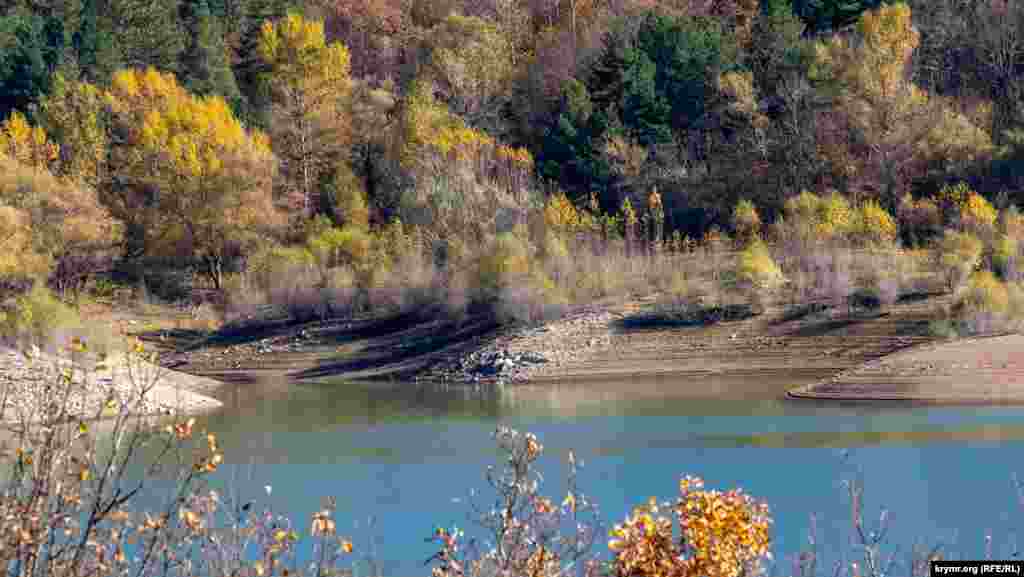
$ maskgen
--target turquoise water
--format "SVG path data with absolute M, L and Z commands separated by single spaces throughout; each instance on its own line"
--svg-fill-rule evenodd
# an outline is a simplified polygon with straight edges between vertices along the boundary
M 806 544 L 811 515 L 816 515 L 822 554 L 850 551 L 849 507 L 841 482 L 859 474 L 866 486 L 866 518 L 875 520 L 883 507 L 891 511 L 890 543 L 902 560 L 916 542 L 947 544 L 947 558 L 982 556 L 987 532 L 992 534 L 995 557 L 1012 556 L 1021 532 L 1013 476 L 1024 471 L 1024 408 L 927 407 L 902 405 L 818 405 L 780 400 L 781 383 L 771 378 L 733 398 L 717 399 L 693 392 L 716 390 L 729 383 L 663 379 L 512 388 L 505 392 L 459 391 L 413 385 L 318 384 L 294 387 L 285 392 L 243 391 L 221 412 L 200 423 L 219 435 L 228 463 L 213 481 L 265 500 L 264 485 L 274 487 L 269 499 L 276 509 L 289 511 L 302 527 L 325 495 L 338 497 L 339 529 L 355 536 L 360 553 L 375 550 L 386 575 L 427 575 L 422 563 L 433 551 L 424 541 L 435 524 L 469 526 L 465 499 L 470 488 L 484 489 L 483 468 L 497 457 L 490 435 L 499 423 L 536 433 L 545 447 L 543 492 L 560 501 L 565 492 L 563 461 L 571 448 L 584 463 L 579 484 L 599 503 L 605 519 L 612 524 L 648 497 L 674 498 L 680 474 L 702 475 L 711 488 L 738 487 L 769 502 L 774 513 L 776 559 L 784 560 Z

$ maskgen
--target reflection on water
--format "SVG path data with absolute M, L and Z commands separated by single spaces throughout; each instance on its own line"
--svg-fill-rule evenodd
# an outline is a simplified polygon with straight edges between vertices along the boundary
M 593 383 L 553 383 L 496 389 L 489 387 L 457 387 L 429 384 L 369 384 L 343 383 L 298 385 L 286 390 L 252 391 L 234 396 L 226 409 L 207 418 L 206 425 L 226 438 L 237 438 L 256 461 L 264 461 L 274 453 L 275 436 L 286 434 L 306 439 L 300 447 L 289 447 L 289 462 L 316 462 L 345 456 L 386 458 L 407 455 L 457 456 L 444 451 L 457 448 L 431 442 L 431 436 L 461 429 L 490 430 L 497 422 L 513 422 L 523 427 L 543 423 L 568 435 L 577 450 L 591 449 L 602 454 L 657 447 L 765 447 L 788 448 L 837 447 L 938 442 L 1001 442 L 1024 439 L 1024 408 L 914 406 L 903 403 L 818 403 L 786 400 L 781 394 L 793 379 L 771 374 L 756 381 L 730 382 L 726 377 L 709 377 L 687 382 L 658 379 Z M 710 397 L 708 391 L 724 392 Z
M 289 509 L 300 521 L 317 509 L 321 496 L 337 495 L 343 516 L 356 521 L 377 517 L 379 543 L 393 575 L 425 574 L 421 561 L 432 553 L 422 540 L 436 522 L 465 524 L 465 508 L 451 500 L 483 486 L 482 470 L 496 455 L 490 434 L 499 422 L 538 433 L 549 457 L 541 464 L 551 495 L 563 494 L 564 457 L 571 448 L 587 463 L 581 479 L 612 522 L 649 496 L 672 498 L 680 474 L 704 475 L 715 488 L 739 487 L 770 502 L 775 513 L 775 537 L 780 553 L 796 551 L 805 540 L 809 514 L 816 513 L 823 519 L 821 539 L 838 546 L 847 542 L 849 505 L 841 497 L 838 481 L 852 469 L 840 456 L 851 447 L 868 485 L 868 511 L 891 506 L 896 526 L 892 535 L 905 552 L 919 538 L 947 540 L 956 532 L 956 549 L 968 557 L 980 555 L 986 529 L 996 536 L 995 556 L 1014 548 L 1011 477 L 1024 454 L 1024 409 L 790 402 L 783 399 L 785 387 L 821 377 L 810 373 L 718 376 L 531 385 L 495 390 L 404 384 L 313 384 L 274 389 L 237 389 L 223 411 L 205 418 L 202 424 L 218 434 L 228 461 L 245 472 L 231 481 L 232 466 L 225 467 L 218 480 L 256 496 L 266 483 L 274 486 L 275 507 Z

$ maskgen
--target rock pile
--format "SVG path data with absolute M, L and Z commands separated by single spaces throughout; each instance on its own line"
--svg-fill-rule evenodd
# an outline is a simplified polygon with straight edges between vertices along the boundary
M 443 362 L 421 375 L 418 380 L 471 383 L 492 382 L 499 385 L 524 382 L 539 376 L 556 376 L 560 368 L 572 363 L 581 362 L 609 346 L 611 341 L 610 324 L 614 316 L 607 312 L 584 311 L 541 326 L 528 326 L 511 329 L 490 343 L 459 358 Z

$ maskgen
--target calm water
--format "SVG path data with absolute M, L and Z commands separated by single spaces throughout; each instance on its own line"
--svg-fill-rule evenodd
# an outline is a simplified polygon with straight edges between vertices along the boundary
M 358 535 L 357 546 L 366 552 L 370 535 L 389 575 L 428 575 L 421 563 L 433 552 L 424 540 L 435 523 L 467 525 L 465 497 L 471 487 L 484 488 L 482 469 L 496 457 L 490 434 L 499 423 L 535 432 L 545 446 L 545 493 L 556 499 L 565 495 L 563 459 L 571 448 L 585 463 L 579 482 L 600 504 L 605 518 L 614 523 L 647 497 L 674 498 L 680 474 L 699 474 L 714 488 L 740 487 L 771 504 L 775 518 L 776 557 L 785 558 L 806 542 L 810 515 L 818 515 L 819 541 L 835 552 L 849 538 L 849 507 L 841 486 L 842 479 L 858 474 L 866 481 L 868 518 L 876 518 L 882 506 L 890 509 L 893 524 L 890 541 L 905 553 L 918 540 L 951 544 L 948 551 L 966 558 L 982 556 L 986 531 L 993 532 L 995 557 L 1009 556 L 1016 546 L 1019 515 L 1011 477 L 1024 471 L 1024 408 L 970 408 L 804 404 L 780 400 L 780 392 L 795 376 L 777 375 L 693 380 L 667 379 L 521 387 L 499 392 L 456 391 L 412 385 L 309 384 L 282 390 L 242 390 L 226 408 L 202 423 L 220 437 L 228 463 L 214 483 L 231 483 L 245 494 L 262 497 L 264 485 L 273 485 L 271 503 L 290 512 L 303 526 L 326 494 L 338 497 L 339 528 Z M 370 517 L 376 517 L 373 530 L 364 529 Z

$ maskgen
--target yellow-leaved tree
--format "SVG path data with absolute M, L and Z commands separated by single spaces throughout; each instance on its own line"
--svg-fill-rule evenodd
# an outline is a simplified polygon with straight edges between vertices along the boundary
M 58 147 L 50 141 L 44 129 L 37 126 L 33 127 L 20 112 L 15 111 L 0 124 L 0 152 L 24 165 L 38 169 L 45 170 L 58 158 Z
M 309 20 L 296 13 L 291 13 L 277 22 L 266 21 L 261 30 L 258 48 L 260 57 L 269 67 L 267 79 L 273 91 L 274 113 L 271 132 L 276 152 L 281 159 L 286 188 L 294 198 L 303 215 L 309 215 L 316 207 L 316 194 L 322 178 L 343 161 L 350 146 L 351 102 L 350 55 L 344 44 L 326 42 L 323 21 Z
M 108 191 L 109 202 L 140 237 L 145 254 L 184 257 L 198 260 L 216 289 L 222 286 L 224 267 L 229 256 L 241 254 L 264 233 L 281 224 L 281 215 L 273 203 L 272 186 L 275 163 L 267 137 L 258 131 L 247 131 L 220 97 L 198 97 L 187 92 L 172 75 L 150 70 L 122 70 L 114 74 L 107 97 L 112 115 L 113 128 L 120 137 L 115 147 Z
M 42 101 L 40 109 L 41 124 L 60 146 L 59 159 L 57 169 L 58 174 L 84 182 L 94 187 L 99 186 L 104 177 L 109 135 L 105 120 L 106 105 L 102 91 L 92 84 L 66 79 L 59 73 L 54 76 L 52 91 Z

